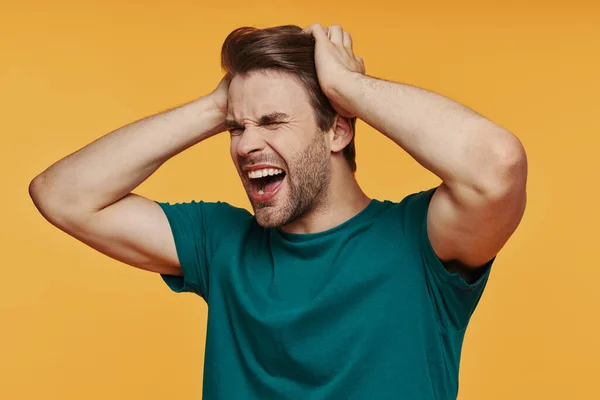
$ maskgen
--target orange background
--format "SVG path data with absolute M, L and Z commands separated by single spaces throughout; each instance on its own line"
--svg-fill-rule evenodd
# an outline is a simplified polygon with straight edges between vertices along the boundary
M 172 294 L 157 275 L 129 267 L 92 250 L 48 224 L 33 206 L 27 190 L 30 180 L 49 165 L 104 134 L 130 122 L 197 98 L 213 89 L 220 78 L 219 51 L 226 34 L 240 25 L 263 27 L 284 24 L 339 23 L 353 35 L 356 53 L 364 57 L 369 74 L 430 89 L 459 101 L 515 133 L 524 143 L 529 159 L 528 208 L 522 224 L 498 258 L 485 293 L 466 335 L 461 368 L 460 400 L 597 399 L 600 351 L 600 298 L 598 177 L 600 65 L 600 9 L 577 1 L 553 2 L 431 2 L 222 1 L 215 4 L 199 1 L 1 1 L 0 5 L 0 107 L 2 111 L 0 172 L 3 210 L 0 237 L 3 259 L 0 298 L 0 399 L 200 399 L 207 305 L 197 296 Z M 229 137 L 221 134 L 173 158 L 135 192 L 160 201 L 221 200 L 248 208 L 248 203 L 228 154 Z M 399 200 L 407 194 L 435 186 L 439 180 L 381 134 L 359 122 L 357 137 L 358 180 L 371 197 Z

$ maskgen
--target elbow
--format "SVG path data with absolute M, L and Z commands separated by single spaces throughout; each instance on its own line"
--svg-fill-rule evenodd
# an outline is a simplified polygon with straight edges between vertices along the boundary
M 89 211 L 90 208 L 82 206 L 82 202 L 73 194 L 73 190 L 65 190 L 66 185 L 60 180 L 56 180 L 50 175 L 43 173 L 34 178 L 30 183 L 28 188 L 29 194 L 35 206 L 40 213 L 48 222 L 62 230 L 78 225 L 87 220 L 93 213 Z
M 33 179 L 29 184 L 28 190 L 30 198 L 32 199 L 34 205 L 44 218 L 51 221 L 52 217 L 51 213 L 49 212 L 52 208 L 49 204 L 49 199 L 50 197 L 47 193 L 47 181 L 46 177 L 42 173 Z
M 501 178 L 502 179 L 512 183 L 525 181 L 527 177 L 528 165 L 526 152 L 520 140 L 516 137 L 512 136 L 511 143 L 504 146 L 499 153 L 498 158 L 499 169 Z
M 41 202 L 43 198 L 43 194 L 42 193 L 45 181 L 45 177 L 41 174 L 37 176 L 29 183 L 28 190 L 29 195 L 33 202 L 35 206 L 39 209 L 41 205 Z
M 509 194 L 519 191 L 525 192 L 528 170 L 528 163 L 525 150 L 519 139 L 511 135 L 507 143 L 495 147 L 493 162 L 495 164 L 491 171 L 493 171 L 492 176 L 485 179 L 486 182 L 485 187 L 489 197 L 500 199 L 504 198 Z
M 51 185 L 46 175 L 43 173 L 34 178 L 29 184 L 28 191 L 33 203 L 42 216 L 48 221 L 54 225 L 57 226 L 61 225 L 65 214 L 63 207 L 60 207 L 61 203 L 60 199 L 58 199 L 56 193 L 53 192 Z

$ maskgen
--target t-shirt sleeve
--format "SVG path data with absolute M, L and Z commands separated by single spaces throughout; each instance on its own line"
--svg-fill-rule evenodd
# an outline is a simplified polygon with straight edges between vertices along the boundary
M 454 333 L 465 329 L 482 295 L 488 280 L 495 257 L 481 267 L 479 276 L 475 282 L 468 283 L 457 273 L 450 273 L 435 253 L 429 239 L 427 228 L 427 217 L 430 201 L 437 187 L 407 196 L 403 201 L 403 225 L 405 236 L 411 243 L 411 247 L 415 252 L 419 263 L 424 270 L 430 296 L 442 330 L 447 333 Z
M 192 292 L 197 294 L 207 301 L 209 290 L 210 263 L 212 256 L 219 246 L 227 240 L 228 236 L 240 231 L 241 224 L 251 215 L 247 210 L 235 207 L 223 202 L 210 202 L 196 201 L 172 204 L 156 201 L 165 213 L 172 231 L 183 276 L 161 274 L 162 278 L 169 288 L 175 292 Z

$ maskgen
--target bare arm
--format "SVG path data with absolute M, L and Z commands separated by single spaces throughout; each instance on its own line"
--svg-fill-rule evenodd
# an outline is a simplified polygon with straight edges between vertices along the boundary
M 70 235 L 111 257 L 136 267 L 161 273 L 180 274 L 179 262 L 168 221 L 159 206 L 153 201 L 130 192 L 138 186 L 170 158 L 199 142 L 223 130 L 229 81 L 226 77 L 213 92 L 192 102 L 127 125 L 102 137 L 55 163 L 32 180 L 29 187 L 31 197 L 39 211 L 49 222 Z
M 320 24 L 314 24 L 304 30 L 316 37 L 315 62 L 320 85 L 338 114 L 347 117 L 356 116 L 387 136 L 411 155 L 416 161 L 436 175 L 443 181 L 431 200 L 427 220 L 427 231 L 434 251 L 449 269 L 459 265 L 463 276 L 468 278 L 473 271 L 471 267 L 481 266 L 493 258 L 505 244 L 518 225 L 523 215 L 526 201 L 527 158 L 521 142 L 513 134 L 457 102 L 432 92 L 412 86 L 378 79 L 364 75 L 365 67 L 362 59 L 354 55 L 351 35 L 338 25 L 332 25 L 325 30 Z
M 497 254 L 517 227 L 524 213 L 526 198 L 527 161 L 524 150 L 519 140 L 511 133 L 457 102 L 432 92 L 412 86 L 380 80 L 356 73 L 346 88 L 350 105 L 359 117 L 397 143 L 422 165 L 438 176 L 443 181 L 430 202 L 427 225 L 431 244 L 439 258 L 444 262 L 457 261 L 467 267 L 477 267 L 483 265 Z

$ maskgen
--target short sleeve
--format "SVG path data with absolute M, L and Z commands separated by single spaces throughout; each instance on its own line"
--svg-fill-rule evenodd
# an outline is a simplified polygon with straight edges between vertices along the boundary
M 428 236 L 427 225 L 428 208 L 436 188 L 409 195 L 402 201 L 403 225 L 405 235 L 411 243 L 417 259 L 424 270 L 430 296 L 442 330 L 447 333 L 454 333 L 465 329 L 482 295 L 490 274 L 491 268 L 496 256 L 481 267 L 481 272 L 476 282 L 468 283 L 457 273 L 450 273 L 443 264 L 434 251 Z
M 172 231 L 180 264 L 183 272 L 183 277 L 161 274 L 162 278 L 169 288 L 175 292 L 192 292 L 197 294 L 207 301 L 209 290 L 210 262 L 212 256 L 222 243 L 226 241 L 228 236 L 239 231 L 239 226 L 251 215 L 247 210 L 235 207 L 223 202 L 200 202 L 177 203 L 173 204 L 156 201 L 165 213 Z

